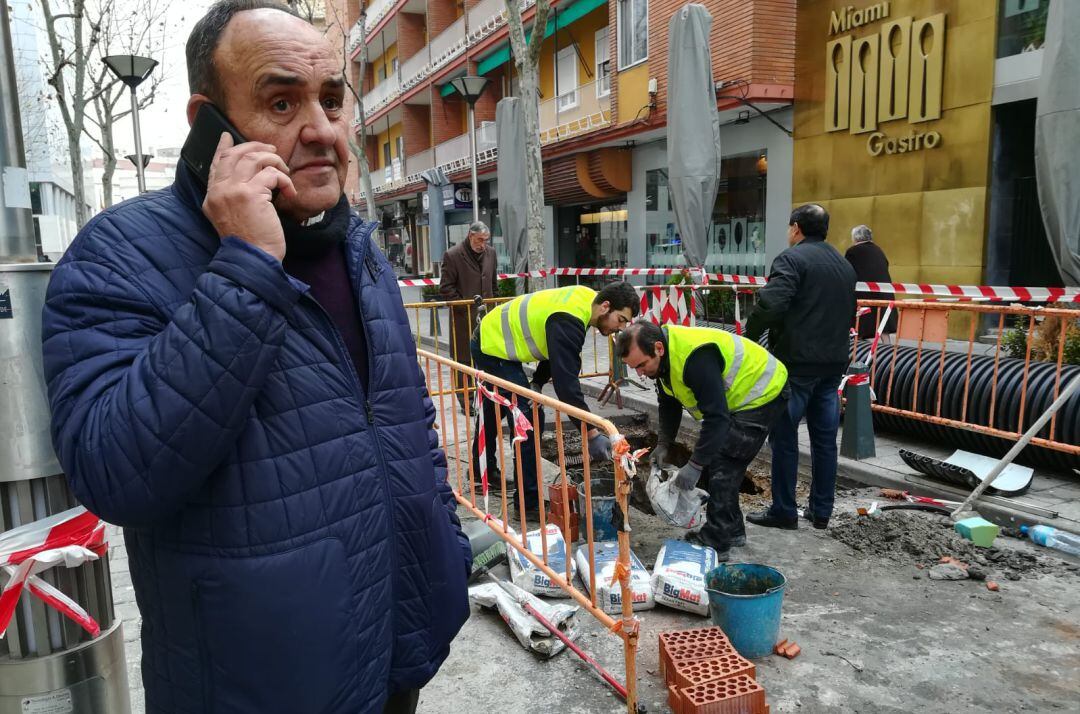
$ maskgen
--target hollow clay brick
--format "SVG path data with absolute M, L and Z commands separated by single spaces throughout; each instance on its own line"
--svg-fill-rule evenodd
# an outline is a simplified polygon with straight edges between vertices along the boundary
M 767 710 L 764 688 L 750 677 L 746 675 L 740 675 L 733 677 L 709 682 L 680 690 L 682 707 L 677 714 L 766 714 Z

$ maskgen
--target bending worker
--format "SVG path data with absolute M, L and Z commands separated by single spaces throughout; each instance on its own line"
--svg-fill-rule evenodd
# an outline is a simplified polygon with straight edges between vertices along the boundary
M 688 539 L 714 548 L 722 562 L 728 560 L 730 548 L 745 545 L 745 529 L 739 503 L 739 490 L 747 468 L 764 443 L 773 422 L 785 408 L 788 396 L 786 367 L 757 343 L 718 329 L 667 325 L 662 328 L 644 320 L 631 325 L 619 336 L 617 350 L 620 358 L 640 375 L 656 379 L 659 402 L 659 436 L 652 460 L 668 466 L 667 457 L 677 435 L 684 406 L 694 418 L 703 421 L 699 438 L 688 463 L 677 472 L 679 488 L 692 489 L 704 474 L 709 494 L 706 523 L 699 534 L 691 534 Z
M 472 339 L 470 347 L 476 369 L 528 388 L 529 384 L 521 363 L 539 361 L 532 382 L 538 392 L 548 380 L 552 380 L 558 400 L 588 412 L 580 386 L 581 354 L 588 327 L 595 327 L 602 335 L 607 336 L 625 327 L 639 311 L 639 299 L 633 286 L 624 281 L 605 286 L 599 293 L 582 285 L 545 290 L 523 295 L 500 305 L 484 316 Z M 534 439 L 535 435 L 530 431 L 520 450 L 526 509 L 535 510 L 539 507 Z M 611 459 L 610 439 L 597 429 L 588 431 L 588 447 L 591 460 Z M 497 473 L 496 429 L 487 428 L 485 445 L 489 474 Z M 485 424 L 494 427 L 494 405 L 488 400 L 484 401 Z M 518 408 L 531 419 L 531 401 L 518 397 Z M 473 451 L 474 466 L 478 469 L 477 444 L 474 440 Z M 537 431 L 543 431 L 543 409 L 538 416 Z M 512 413 L 504 409 L 509 428 L 513 430 Z

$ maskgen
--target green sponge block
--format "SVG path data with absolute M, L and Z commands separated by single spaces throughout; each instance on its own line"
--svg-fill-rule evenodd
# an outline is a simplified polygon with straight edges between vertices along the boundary
M 980 517 L 972 517 L 956 522 L 954 526 L 955 531 L 978 546 L 983 547 L 991 547 L 1000 530 L 999 526 Z

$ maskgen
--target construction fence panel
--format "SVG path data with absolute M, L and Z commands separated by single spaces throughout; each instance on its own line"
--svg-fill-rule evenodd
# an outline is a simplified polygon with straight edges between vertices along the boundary
M 460 506 L 484 523 L 510 547 L 537 568 L 587 612 L 623 641 L 628 712 L 635 713 L 637 705 L 636 662 L 639 624 L 633 614 L 633 596 L 630 586 L 629 495 L 631 486 L 628 471 L 634 468 L 627 442 L 609 421 L 518 385 L 474 369 L 447 356 L 420 349 L 417 354 L 438 414 L 436 426 L 449 464 L 448 478 Z M 589 457 L 587 432 L 594 428 L 609 436 L 614 447 L 615 517 L 619 565 L 617 571 L 621 594 L 621 618 L 612 618 L 597 602 L 596 534 L 599 524 L 594 523 L 593 492 L 595 479 Z M 530 524 L 525 505 L 525 487 L 521 455 L 524 440 L 503 438 L 505 409 L 513 410 L 516 437 L 531 429 L 536 463 L 535 475 L 540 496 L 536 522 Z M 541 410 L 547 410 L 553 417 L 558 470 L 553 482 L 545 482 L 541 454 Z M 492 484 L 485 473 L 486 455 L 479 439 L 477 459 L 473 457 L 473 444 L 479 430 L 495 427 L 499 478 Z M 557 572 L 549 558 L 547 524 L 558 524 L 565 537 L 564 567 Z M 585 549 L 589 570 L 587 593 L 577 587 L 572 573 L 573 549 Z M 471 383 L 481 393 L 459 402 L 453 384 Z M 494 425 L 477 418 L 483 400 L 494 401 Z M 572 503 L 580 502 L 578 513 L 582 541 L 579 545 L 572 537 Z M 527 546 L 528 536 L 534 525 L 539 531 L 542 554 L 537 554 Z M 563 417 L 578 421 L 577 445 L 572 445 Z M 550 512 L 544 494 L 556 494 L 559 512 Z M 507 480 L 507 465 L 513 462 L 511 481 Z M 517 502 L 512 501 L 511 486 L 516 488 Z M 528 401 L 529 406 L 519 411 L 518 404 Z M 570 470 L 581 472 L 572 480 Z

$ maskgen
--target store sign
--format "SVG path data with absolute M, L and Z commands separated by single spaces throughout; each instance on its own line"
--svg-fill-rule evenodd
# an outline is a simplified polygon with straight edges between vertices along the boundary
M 443 205 L 445 209 L 456 210 L 468 210 L 472 208 L 472 190 L 470 184 L 450 184 L 442 186 Z
M 945 13 L 916 20 L 909 16 L 889 21 L 890 3 L 882 2 L 863 8 L 849 6 L 830 12 L 829 36 L 882 21 L 878 32 L 858 37 L 848 34 L 829 41 L 826 46 L 825 132 L 847 131 L 851 134 L 868 133 L 866 149 L 871 156 L 891 155 L 936 148 L 943 143 L 939 132 L 913 130 L 901 135 L 890 135 L 880 126 L 906 118 L 909 125 L 940 119 L 942 114 L 942 91 L 944 68 Z

